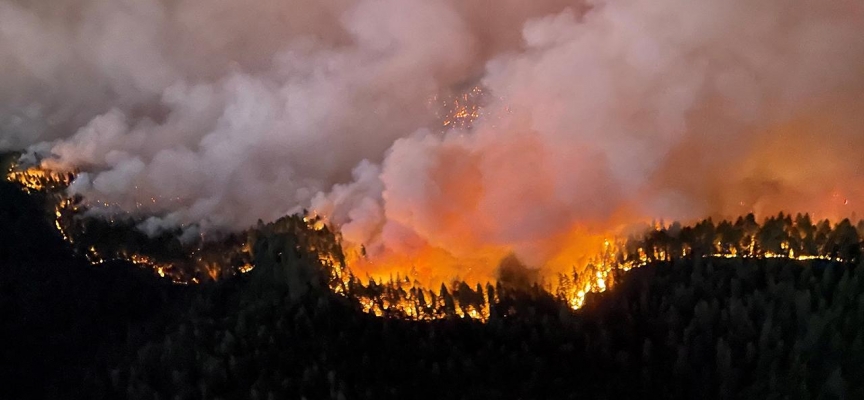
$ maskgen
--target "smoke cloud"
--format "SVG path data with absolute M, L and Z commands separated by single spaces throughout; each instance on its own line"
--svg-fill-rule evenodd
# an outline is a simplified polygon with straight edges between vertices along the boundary
M 0 67 L 0 148 L 29 147 L 48 167 L 84 170 L 70 190 L 130 212 L 155 215 L 142 228 L 195 224 L 204 230 L 238 229 L 308 207 L 340 227 L 346 243 L 366 246 L 369 271 L 385 273 L 390 264 L 406 263 L 427 276 L 490 276 L 487 268 L 511 253 L 530 266 L 564 267 L 590 238 L 652 217 L 685 220 L 713 215 L 809 211 L 829 217 L 864 211 L 864 158 L 864 10 L 858 1 L 632 0 L 578 1 L 332 0 L 318 1 L 160 0 L 113 1 L 63 0 L 49 6 L 23 0 L 0 0 L 0 55 L 5 61 Z M 441 129 L 441 100 L 479 84 L 486 94 L 481 114 L 470 128 Z

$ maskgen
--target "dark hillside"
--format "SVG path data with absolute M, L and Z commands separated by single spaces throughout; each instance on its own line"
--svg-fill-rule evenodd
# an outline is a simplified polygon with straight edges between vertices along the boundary
M 25 194 L 16 186 L 3 180 L 0 184 L 0 322 L 0 338 L 4 344 L 0 349 L 0 358 L 3 398 L 48 397 L 60 398 L 78 394 L 88 398 L 99 365 L 108 362 L 113 352 L 126 341 L 127 327 L 163 312 L 170 299 L 178 296 L 177 289 L 152 277 L 150 273 L 125 262 L 114 262 L 93 268 L 83 257 L 76 256 L 50 224 L 51 218 L 40 193 Z
M 610 399 L 633 398 L 863 398 L 861 365 L 864 360 L 864 266 L 823 260 L 797 261 L 788 259 L 675 257 L 627 272 L 611 291 L 588 295 L 585 306 L 575 313 L 550 294 L 538 288 L 511 289 L 495 283 L 484 290 L 499 296 L 487 323 L 453 317 L 430 322 L 379 318 L 361 312 L 358 304 L 326 290 L 326 277 L 313 255 L 281 251 L 313 237 L 296 229 L 266 228 L 257 240 L 257 268 L 245 276 L 199 286 L 172 285 L 133 265 L 117 261 L 92 267 L 56 234 L 37 194 L 25 194 L 6 182 L 0 183 L 0 293 L 2 398 L 139 398 L 143 399 L 398 398 L 601 398 Z

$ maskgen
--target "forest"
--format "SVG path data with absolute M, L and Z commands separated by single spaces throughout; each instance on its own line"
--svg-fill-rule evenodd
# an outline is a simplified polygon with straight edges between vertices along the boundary
M 574 311 L 564 295 L 514 269 L 503 271 L 498 281 L 476 286 L 455 282 L 433 291 L 419 289 L 399 280 L 363 283 L 343 267 L 336 232 L 313 228 L 299 215 L 259 226 L 249 238 L 254 269 L 193 285 L 178 284 L 130 261 L 111 258 L 95 264 L 54 228 L 46 192 L 25 192 L 15 183 L 1 182 L 0 195 L 0 336 L 4 344 L 0 350 L 2 398 L 258 399 L 507 398 L 681 398 L 827 399 L 864 398 L 864 331 L 864 266 L 861 262 L 860 223 L 813 221 L 807 215 L 779 215 L 758 223 L 751 214 L 734 221 L 703 221 L 690 227 L 662 226 L 622 242 L 593 268 L 606 268 L 609 291 L 588 292 L 580 309 Z M 580 282 L 590 271 L 559 276 L 563 282 Z

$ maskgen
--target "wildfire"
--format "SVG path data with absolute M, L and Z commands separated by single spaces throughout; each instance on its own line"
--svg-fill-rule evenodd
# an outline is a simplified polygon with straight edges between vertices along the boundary
M 7 173 L 6 177 L 7 181 L 19 184 L 26 193 L 36 192 L 67 187 L 74 178 L 74 173 L 50 171 L 37 166 L 30 167 L 25 169 L 18 169 L 18 165 L 13 165 Z
M 368 283 L 357 286 L 351 294 L 357 298 L 364 311 L 382 317 L 394 317 L 419 320 L 430 320 L 450 317 L 467 318 L 484 321 L 490 317 L 490 305 L 497 303 L 494 297 L 494 291 L 484 290 L 479 284 L 476 289 L 472 289 L 463 283 L 459 286 L 449 289 L 442 285 L 441 289 L 437 293 L 424 287 L 415 281 L 405 278 L 383 283 L 376 283 L 373 278 Z
M 589 293 L 599 293 L 612 289 L 626 272 L 655 262 L 667 262 L 680 257 L 786 259 L 802 261 L 822 260 L 836 262 L 851 262 L 852 247 L 860 250 L 860 241 L 854 228 L 846 221 L 833 227 L 825 220 L 813 225 L 806 216 L 794 221 L 782 214 L 759 227 L 752 215 L 733 224 L 724 222 L 716 227 L 708 220 L 708 227 L 697 225 L 688 237 L 680 232 L 672 234 L 662 223 L 652 223 L 645 236 L 626 239 L 575 229 L 561 240 L 568 243 L 545 267 L 546 274 L 535 283 L 575 310 L 583 307 Z M 364 248 L 341 243 L 322 217 L 314 212 L 297 219 L 301 226 L 272 228 L 298 235 L 297 249 L 316 256 L 317 265 L 329 273 L 329 287 L 333 292 L 356 300 L 364 311 L 378 316 L 425 320 L 456 317 L 482 321 L 489 319 L 493 308 L 501 299 L 502 286 L 488 282 L 494 263 L 505 255 L 494 251 L 484 252 L 464 268 L 466 276 L 450 277 L 435 275 L 435 266 L 455 261 L 450 256 L 429 247 L 410 257 L 368 259 Z M 254 270 L 252 247 L 257 230 L 253 230 L 247 240 L 211 249 L 202 244 L 192 250 L 188 259 L 168 262 L 129 248 L 103 248 L 102 243 L 79 244 L 91 264 L 98 265 L 120 258 L 149 270 L 178 284 L 196 284 L 206 280 L 219 280 L 227 273 L 246 274 Z M 54 225 L 69 244 L 87 238 L 80 234 L 88 229 L 111 228 L 117 223 L 112 219 L 90 227 L 82 226 L 79 216 L 85 208 L 79 201 L 57 193 L 74 179 L 74 174 L 53 172 L 36 167 L 21 170 L 13 167 L 7 174 L 7 180 L 18 183 L 26 192 L 51 191 L 57 195 Z M 774 243 L 760 237 L 760 229 L 772 229 Z M 548 282 L 564 264 L 569 264 L 571 270 L 557 273 L 557 281 Z M 365 279 L 359 278 L 354 271 L 366 271 Z M 700 229 L 706 229 L 707 234 L 693 236 Z M 412 265 L 408 274 L 404 274 L 406 265 Z M 439 284 L 439 290 L 430 289 Z
M 310 229 L 317 231 L 321 231 L 326 225 L 322 217 L 317 214 L 314 212 L 310 215 L 303 215 L 303 222 L 307 224 Z
M 247 273 L 255 267 L 250 262 L 241 260 L 251 260 L 249 243 L 244 243 L 216 249 L 210 249 L 202 256 L 200 248 L 191 251 L 192 256 L 189 260 L 161 261 L 155 257 L 123 246 L 103 246 L 99 243 L 77 243 L 87 239 L 88 229 L 94 229 L 81 224 L 92 223 L 98 219 L 84 215 L 87 208 L 78 198 L 69 197 L 64 191 L 75 178 L 76 173 L 52 171 L 38 166 L 23 168 L 14 163 L 7 172 L 6 177 L 7 181 L 18 184 L 25 193 L 41 192 L 49 194 L 54 201 L 54 226 L 63 239 L 77 248 L 88 260 L 92 265 L 102 265 L 114 260 L 122 260 L 152 271 L 158 276 L 169 279 L 176 284 L 197 284 L 204 278 L 195 271 L 201 271 L 211 280 L 219 279 L 228 265 L 237 265 L 236 272 L 242 274 Z M 101 226 L 115 229 L 123 229 L 116 226 L 120 221 L 113 217 L 101 223 Z M 318 229 L 323 228 L 323 223 L 318 223 Z M 136 230 L 131 226 L 130 231 Z
M 436 98 L 444 111 L 441 113 L 440 117 L 443 128 L 448 129 L 469 129 L 473 123 L 480 115 L 482 101 L 485 95 L 483 88 L 479 86 L 475 86 L 470 89 L 458 95 L 442 99 Z
M 601 251 L 582 268 L 574 268 L 570 273 L 558 273 L 558 282 L 550 286 L 550 291 L 574 310 L 583 307 L 588 294 L 606 291 L 614 286 L 623 273 L 645 266 L 653 262 L 668 262 L 675 258 L 698 256 L 704 258 L 784 259 L 802 261 L 854 262 L 852 258 L 842 255 L 844 251 L 854 255 L 855 249 L 862 250 L 859 235 L 842 223 L 831 228 L 826 220 L 818 224 L 823 231 L 821 240 L 805 235 L 805 241 L 798 245 L 799 250 L 789 241 L 780 241 L 777 251 L 765 249 L 772 245 L 752 235 L 743 235 L 738 241 L 712 240 L 710 245 L 701 252 L 694 251 L 695 242 L 670 236 L 666 226 L 654 225 L 644 238 L 632 238 L 628 240 L 604 239 Z M 489 296 L 484 303 L 482 286 L 473 291 L 468 285 L 463 284 L 448 291 L 444 286 L 438 294 L 423 288 L 418 282 L 402 277 L 382 284 L 371 279 L 365 284 L 354 283 L 364 289 L 354 292 L 365 310 L 380 316 L 393 316 L 418 319 L 432 319 L 453 316 L 483 320 L 488 319 L 489 307 L 496 303 L 497 298 Z M 809 229 L 806 221 L 798 223 L 785 222 L 784 234 L 791 237 L 800 236 L 800 232 Z M 800 250 L 803 245 L 813 245 L 815 254 Z M 724 229 L 743 231 L 742 227 L 734 227 L 730 224 Z M 766 225 L 784 218 L 766 220 Z M 845 243 L 846 249 L 836 243 Z M 837 242 L 831 243 L 832 234 Z M 485 293 L 495 293 L 487 288 Z M 722 237 L 722 231 L 715 234 Z M 843 239 L 844 228 L 847 236 Z

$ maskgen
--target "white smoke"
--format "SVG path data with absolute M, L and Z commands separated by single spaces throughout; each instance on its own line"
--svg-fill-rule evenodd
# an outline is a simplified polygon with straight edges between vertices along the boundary
M 793 143 L 820 136 L 822 142 L 807 150 L 835 151 L 840 143 L 864 149 L 862 118 L 850 110 L 826 117 L 826 110 L 842 105 L 862 104 L 864 55 L 863 14 L 848 13 L 853 3 L 838 4 L 769 2 L 756 5 L 743 1 L 704 2 L 604 1 L 582 16 L 568 10 L 526 23 L 523 33 L 526 49 L 490 60 L 482 83 L 496 98 L 470 134 L 455 131 L 443 136 L 419 134 L 397 141 L 390 149 L 381 176 L 383 194 L 379 209 L 362 204 L 381 216 L 376 229 L 355 230 L 367 235 L 344 235 L 350 242 L 378 243 L 394 252 L 405 252 L 404 242 L 419 242 L 451 252 L 458 258 L 469 257 L 475 249 L 493 247 L 513 251 L 521 258 L 539 266 L 567 245 L 559 239 L 580 226 L 597 226 L 605 230 L 635 218 L 693 219 L 718 214 L 729 216 L 751 211 L 835 211 L 824 204 L 833 191 L 842 190 L 850 197 L 861 194 L 853 183 L 862 177 L 860 160 L 832 158 L 802 160 L 801 148 L 767 149 L 760 146 L 767 139 Z M 352 201 L 336 196 L 328 200 L 352 211 L 332 214 L 336 223 L 354 224 Z M 829 125 L 809 132 L 782 126 L 798 119 Z M 764 174 L 776 157 L 798 158 L 798 163 L 785 163 L 783 170 Z M 810 162 L 835 165 L 817 174 Z
M 482 248 L 511 252 L 538 266 L 567 246 L 561 242 L 576 226 L 604 229 L 642 217 L 688 218 L 752 211 L 847 211 L 827 204 L 833 197 L 854 198 L 864 193 L 853 184 L 864 177 L 864 162 L 854 155 L 864 149 L 860 108 L 864 105 L 864 14 L 856 0 L 824 1 L 665 0 L 549 1 L 362 0 L 278 1 L 131 0 L 127 1 L 63 0 L 52 8 L 23 1 L 0 0 L 0 55 L 5 61 L 0 69 L 0 148 L 23 147 L 49 155 L 47 165 L 84 170 L 71 190 L 129 211 L 161 214 L 141 227 L 151 231 L 178 224 L 198 224 L 204 229 L 239 229 L 309 207 L 339 226 L 347 242 L 365 245 L 372 253 L 409 252 L 428 247 L 442 249 L 458 259 Z M 479 78 L 491 99 L 471 129 L 439 133 L 435 99 Z

